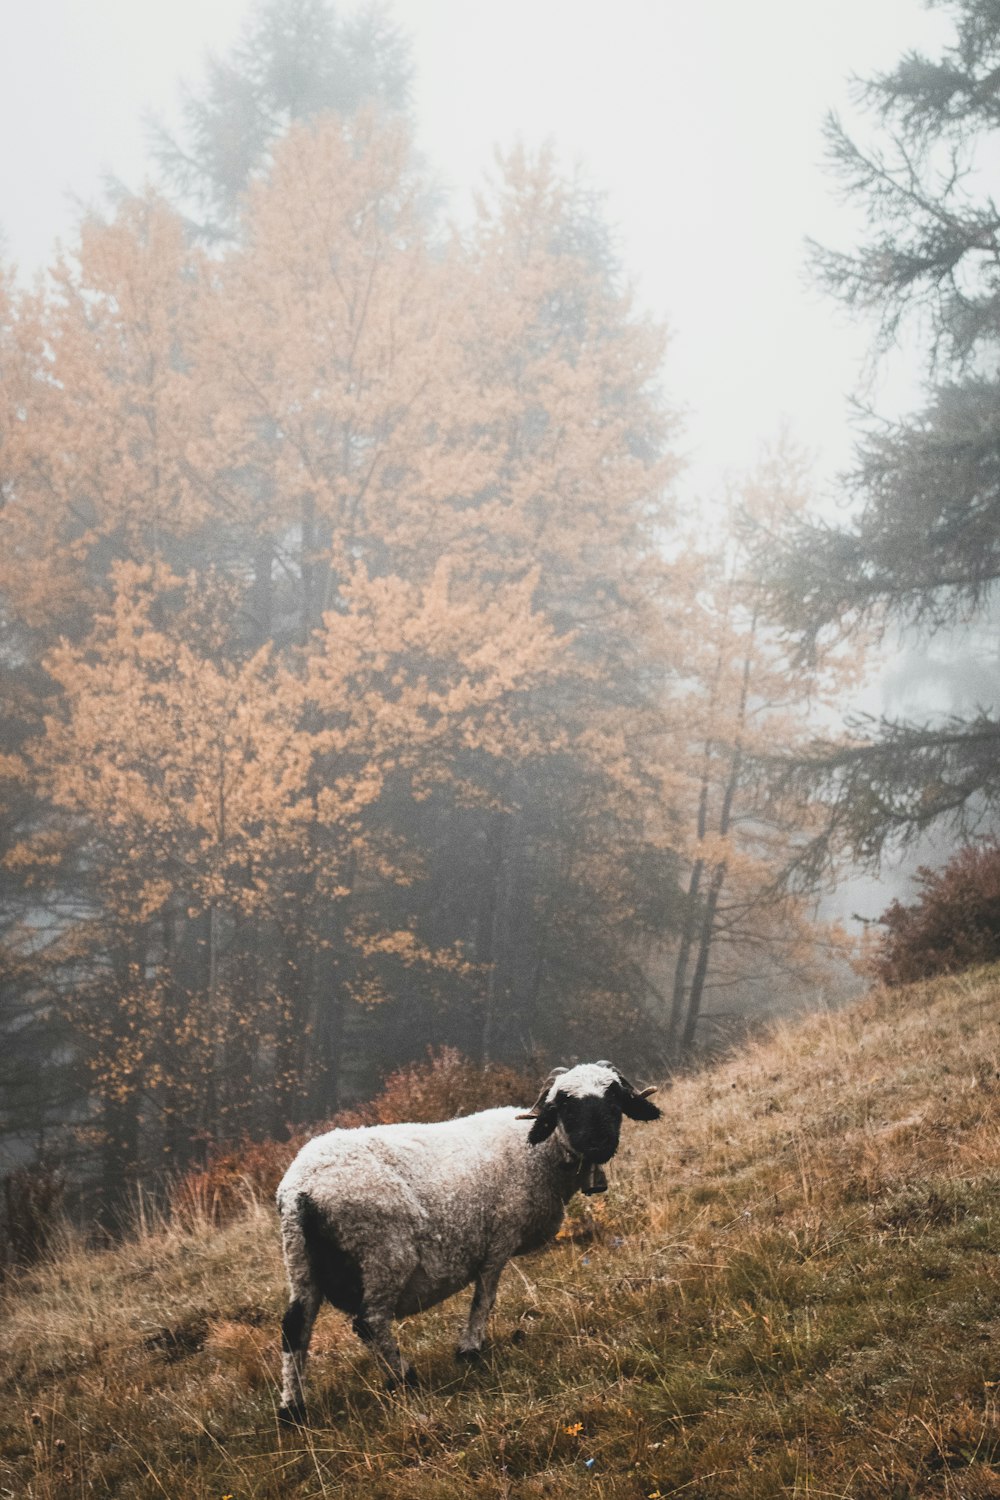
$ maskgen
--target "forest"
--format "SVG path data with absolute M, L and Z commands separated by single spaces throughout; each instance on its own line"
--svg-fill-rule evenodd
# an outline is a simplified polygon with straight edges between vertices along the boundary
M 956 4 L 957 42 L 942 63 L 910 56 L 870 87 L 869 103 L 894 145 L 872 155 L 831 122 L 833 165 L 871 212 L 872 240 L 850 255 L 816 251 L 817 275 L 851 305 L 881 309 L 886 340 L 915 308 L 933 332 L 927 410 L 869 431 L 859 452 L 852 519 L 836 526 L 817 513 L 807 460 L 790 438 L 762 445 L 759 463 L 696 511 L 677 498 L 684 432 L 666 333 L 638 310 L 599 200 L 542 148 L 499 153 L 467 224 L 455 225 L 413 140 L 407 42 L 379 9 L 341 19 L 325 0 L 270 1 L 186 101 L 181 127 L 150 138 L 151 187 L 90 212 L 33 288 L 0 270 L 0 1132 L 10 1164 L 46 1163 L 109 1216 L 130 1193 L 238 1141 L 282 1138 L 372 1095 L 390 1071 L 451 1047 L 477 1067 L 531 1070 L 594 1055 L 658 1076 L 688 1064 L 769 1012 L 849 985 L 851 939 L 822 916 L 821 894 L 851 857 L 871 861 L 934 824 L 960 841 L 992 826 L 997 722 L 990 704 L 965 722 L 843 721 L 871 650 L 895 624 L 931 633 L 989 612 L 996 575 L 996 207 L 954 166 L 996 123 L 1000 22 L 983 0 Z

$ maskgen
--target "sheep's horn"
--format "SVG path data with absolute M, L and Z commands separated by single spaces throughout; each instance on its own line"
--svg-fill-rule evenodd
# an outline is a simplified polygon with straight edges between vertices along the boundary
M 535 1103 L 529 1111 L 517 1115 L 516 1118 L 520 1120 L 536 1119 L 541 1115 L 543 1103 L 549 1090 L 549 1082 L 546 1082 Z
M 541 1114 L 543 1104 L 554 1080 L 557 1076 L 568 1071 L 563 1067 L 557 1067 L 552 1070 L 547 1078 L 535 1103 L 530 1110 L 515 1117 L 520 1120 L 537 1119 Z
M 607 1064 L 617 1075 L 620 1083 L 627 1093 L 639 1098 L 647 1098 L 657 1091 L 657 1086 L 652 1086 L 640 1091 L 612 1064 Z

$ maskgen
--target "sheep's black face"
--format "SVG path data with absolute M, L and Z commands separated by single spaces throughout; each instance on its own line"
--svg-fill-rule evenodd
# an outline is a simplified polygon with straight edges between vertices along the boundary
M 540 1096 L 530 1115 L 534 1122 L 528 1136 L 529 1144 L 536 1145 L 548 1138 L 558 1127 L 571 1150 L 589 1164 L 600 1165 L 610 1160 L 617 1150 L 623 1113 L 633 1119 L 650 1121 L 660 1118 L 660 1110 L 645 1097 L 649 1091 L 640 1094 L 610 1063 L 580 1064 L 561 1074 Z
M 593 1164 L 604 1164 L 613 1157 L 618 1147 L 622 1115 L 621 1105 L 608 1092 L 601 1096 L 589 1095 L 578 1097 L 557 1093 L 554 1101 L 558 1119 L 572 1150 L 587 1162 Z

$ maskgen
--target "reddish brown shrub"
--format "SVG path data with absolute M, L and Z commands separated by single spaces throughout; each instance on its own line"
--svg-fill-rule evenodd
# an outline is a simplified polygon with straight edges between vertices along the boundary
M 920 894 L 910 906 L 895 900 L 879 920 L 887 930 L 870 964 L 874 975 L 888 985 L 898 985 L 1000 959 L 1000 843 L 995 840 L 961 849 L 940 871 L 921 866 L 916 878 Z
M 358 1113 L 358 1118 L 338 1117 L 337 1124 L 393 1123 L 399 1121 L 431 1121 L 453 1118 L 500 1105 L 533 1102 L 538 1086 L 538 1079 L 496 1063 L 484 1068 L 469 1061 L 453 1048 L 445 1047 L 436 1052 L 429 1052 L 427 1062 L 403 1066 L 385 1080 L 382 1091 Z
M 236 1145 L 211 1151 L 204 1167 L 190 1169 L 176 1181 L 169 1193 L 170 1215 L 183 1221 L 204 1218 L 218 1224 L 228 1222 L 239 1214 L 253 1198 L 271 1198 L 285 1170 L 307 1137 L 303 1133 L 283 1142 L 246 1140 Z
M 224 1223 L 236 1216 L 252 1197 L 271 1198 L 288 1164 L 307 1139 L 325 1129 L 407 1121 L 431 1121 L 458 1117 L 497 1105 L 533 1102 L 538 1080 L 499 1064 L 483 1068 L 462 1057 L 453 1047 L 429 1052 L 426 1062 L 404 1066 L 388 1076 L 379 1094 L 366 1104 L 338 1113 L 329 1121 L 297 1133 L 286 1141 L 247 1141 L 211 1153 L 205 1167 L 191 1170 L 178 1180 L 170 1194 L 171 1213 L 178 1218 L 206 1217 L 213 1223 Z

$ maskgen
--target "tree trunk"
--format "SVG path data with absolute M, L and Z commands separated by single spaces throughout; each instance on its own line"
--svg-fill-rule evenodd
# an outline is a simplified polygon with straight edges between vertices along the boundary
M 691 870 L 685 901 L 684 919 L 675 966 L 675 971 L 667 1038 L 667 1054 L 672 1060 L 678 1051 L 678 1037 L 684 1012 L 687 972 L 694 935 L 696 907 L 704 865 L 702 859 L 696 859 Z
M 693 1046 L 715 931 L 715 917 L 727 867 L 724 860 L 715 865 L 710 883 L 700 932 L 698 954 L 689 992 L 681 1043 L 681 1055 L 686 1054 Z M 735 735 L 729 774 L 723 795 L 717 831 L 724 839 L 731 829 L 733 804 L 743 762 L 743 734 L 745 726 L 752 667 L 752 653 L 757 621 L 756 611 L 752 618 L 744 663 L 735 723 Z M 707 780 L 703 791 L 707 808 Z
M 287 1125 L 301 1123 L 306 1113 L 311 1081 L 307 1074 L 307 1048 L 311 1048 L 311 1039 L 307 1034 L 308 1018 L 304 1001 L 304 988 L 299 964 L 301 948 L 295 924 L 288 922 L 283 925 L 281 963 L 277 987 L 278 1012 L 276 1026 L 271 1113 L 271 1132 L 279 1136 Z
M 684 919 L 676 962 L 667 1040 L 667 1053 L 672 1059 L 678 1051 L 678 1037 L 684 1012 L 687 972 L 694 935 L 697 903 L 704 866 L 704 860 L 698 857 L 693 862 L 685 900 Z M 712 741 L 708 740 L 704 746 L 703 764 L 696 825 L 696 835 L 699 843 L 704 840 L 707 828 L 707 819 Z
M 137 1090 L 130 1089 L 126 1092 L 105 1099 L 102 1110 L 101 1197 L 100 1221 L 105 1229 L 116 1231 L 122 1228 L 122 1211 L 138 1178 L 140 1143 L 140 1098 Z
M 253 579 L 248 602 L 252 623 L 254 644 L 259 647 L 271 640 L 273 628 L 273 547 L 269 538 L 261 538 L 255 548 L 253 558 Z
M 481 960 L 488 965 L 479 1043 L 479 1063 L 484 1068 L 494 1061 L 500 1012 L 505 998 L 509 998 L 505 969 L 505 962 L 510 925 L 512 813 L 502 810 L 493 815 L 488 835 L 488 867 L 490 871 L 488 920 L 482 923 L 485 944 L 476 946 Z
M 697 959 L 688 997 L 684 1028 L 681 1039 L 681 1053 L 686 1054 L 692 1047 L 700 1014 L 703 991 L 708 968 L 715 925 L 715 919 L 719 898 L 725 878 L 726 867 L 723 862 L 714 868 L 709 888 L 700 933 Z
M 253 942 L 253 925 L 243 914 L 236 912 L 231 919 L 231 952 L 226 966 L 225 1007 L 227 1024 L 222 1075 L 224 1087 L 224 1128 L 228 1138 L 254 1131 L 258 1123 L 256 1110 L 258 1086 L 257 1049 L 258 1045 L 256 1021 L 259 1014 L 258 968 Z
M 185 1163 L 190 1132 L 185 1131 L 183 1110 L 179 1085 L 180 1054 L 177 1039 L 180 1035 L 187 1004 L 182 984 L 181 932 L 183 924 L 176 908 L 172 906 L 166 910 L 163 921 L 164 1014 L 159 1043 L 159 1061 L 163 1081 L 160 1091 L 163 1157 L 167 1168 L 176 1169 Z
M 111 956 L 112 986 L 109 1009 L 113 1035 L 109 1047 L 118 1076 L 113 1087 L 108 1079 L 101 1107 L 101 1183 L 102 1203 L 100 1218 L 105 1227 L 112 1230 L 121 1228 L 121 1209 L 138 1178 L 141 1146 L 141 1107 L 144 1082 L 142 1061 L 129 1060 L 131 1031 L 124 1007 L 126 998 L 145 977 L 148 958 L 148 937 L 145 930 L 133 930 L 116 943 Z
M 314 955 L 311 966 L 312 982 L 315 991 L 313 1004 L 315 1053 L 318 1069 L 314 1097 L 318 1117 L 328 1116 L 339 1108 L 343 1049 L 344 1011 L 342 988 L 341 954 L 335 950 L 332 961 Z

